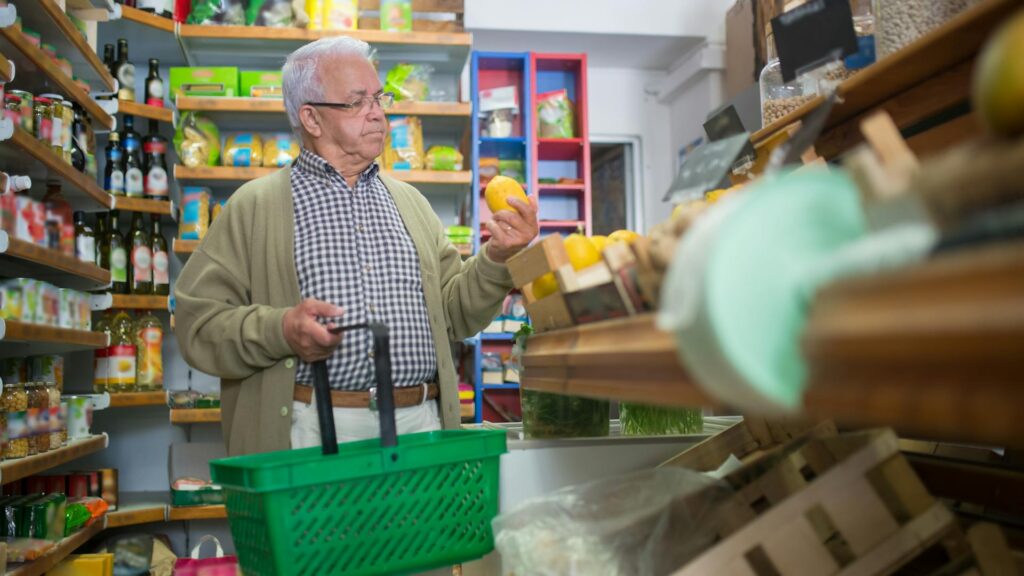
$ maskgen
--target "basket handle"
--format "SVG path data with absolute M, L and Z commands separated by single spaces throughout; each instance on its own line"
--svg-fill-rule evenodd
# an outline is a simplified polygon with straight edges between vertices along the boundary
M 386 324 L 371 323 L 332 328 L 332 334 L 361 329 L 369 329 L 373 337 L 377 405 L 380 413 L 380 430 L 381 446 L 386 448 L 397 446 L 397 432 L 390 355 L 389 333 Z M 326 360 L 313 363 L 314 389 L 321 435 L 323 455 L 332 455 L 338 453 L 338 445 L 336 436 Z

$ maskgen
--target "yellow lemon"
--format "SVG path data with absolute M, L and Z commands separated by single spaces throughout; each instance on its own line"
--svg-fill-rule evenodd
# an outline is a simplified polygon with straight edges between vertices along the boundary
M 539 300 L 558 291 L 558 286 L 557 281 L 553 274 L 550 272 L 542 276 L 532 282 L 532 289 L 533 295 L 536 300 Z
M 1002 136 L 1013 136 L 1024 133 L 1024 107 L 1021 103 L 1024 92 L 1024 60 L 1021 56 L 1024 51 L 1024 10 L 1020 10 L 992 35 L 977 60 L 973 81 L 972 98 L 981 118 L 991 131 Z
M 528 199 L 521 185 L 515 180 L 511 178 L 499 175 L 492 178 L 485 189 L 485 198 L 487 205 L 493 214 L 501 210 L 516 211 L 507 201 L 511 198 L 516 198 L 527 204 Z
M 592 243 L 598 251 L 603 253 L 605 247 L 609 244 L 609 240 L 607 236 L 599 235 L 590 237 Z
M 631 243 L 641 236 L 637 233 L 629 230 L 617 230 L 608 236 L 609 241 L 614 242 L 620 242 Z
M 600 261 L 600 253 L 590 239 L 580 234 L 571 234 L 564 239 L 564 246 L 567 252 L 570 262 L 575 270 L 582 270 Z

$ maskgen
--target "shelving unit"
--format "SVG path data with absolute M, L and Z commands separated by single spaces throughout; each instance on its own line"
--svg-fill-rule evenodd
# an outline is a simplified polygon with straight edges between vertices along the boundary
M 70 441 L 67 446 L 42 454 L 16 459 L 3 461 L 0 465 L 0 483 L 7 484 L 39 473 L 107 448 L 109 443 L 109 439 L 106 434 L 98 434 L 82 440 Z
M 220 423 L 221 419 L 221 411 L 219 408 L 205 409 L 192 408 L 194 409 L 170 409 L 170 422 L 174 424 Z
M 112 308 L 117 309 L 167 311 L 169 308 L 169 296 L 143 295 L 130 295 L 112 294 Z
M 110 285 L 110 272 L 95 265 L 83 262 L 72 256 L 11 237 L 5 231 L 0 231 L 0 260 L 4 268 L 4 276 L 21 277 L 30 277 L 46 281 L 62 287 L 86 290 L 98 289 Z
M 99 332 L 77 330 L 25 323 L 17 321 L 0 319 L 0 357 L 25 356 L 44 354 L 57 354 L 67 352 L 104 348 L 109 345 L 107 335 Z
M 0 144 L 0 162 L 15 174 L 24 174 L 31 177 L 33 181 L 38 183 L 57 181 L 61 184 L 63 195 L 76 209 L 94 210 L 99 207 L 109 208 L 113 203 L 112 197 L 108 194 L 89 176 L 80 172 L 53 152 L 51 148 L 45 145 L 26 131 L 19 127 L 14 127 L 11 138 Z M 26 155 L 34 161 L 26 162 Z
M 8 565 L 6 576 L 41 576 L 53 568 L 77 549 L 104 530 L 107 526 L 107 518 L 104 516 L 93 520 L 86 526 L 75 533 L 58 542 L 54 548 L 38 559 L 29 563 Z
M 121 493 L 118 500 L 118 509 L 107 513 L 107 528 L 118 528 L 165 521 L 168 504 L 168 495 L 164 493 Z
M 101 88 L 107 91 L 113 91 L 116 82 L 94 50 L 90 47 L 83 34 L 76 28 L 61 5 L 56 0 L 36 0 L 40 10 L 23 10 L 19 12 L 23 24 L 43 34 L 46 42 L 54 46 L 59 54 L 70 61 L 79 78 L 89 83 L 98 82 Z

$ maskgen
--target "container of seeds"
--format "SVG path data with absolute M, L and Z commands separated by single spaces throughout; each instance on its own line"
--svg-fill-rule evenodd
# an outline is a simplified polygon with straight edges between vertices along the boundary
M 768 60 L 759 77 L 762 118 L 762 126 L 767 126 L 796 110 L 817 96 L 819 92 L 819 69 L 801 75 L 789 82 L 784 82 L 780 60 L 777 54 L 771 25 L 769 23 L 766 27 L 766 45 Z
M 926 33 L 944 23 L 977 2 L 977 0 L 872 0 L 876 27 L 876 55 L 880 59 L 897 51 L 914 41 Z
M 46 384 L 45 389 L 48 395 L 49 427 L 49 446 L 52 451 L 62 446 L 66 437 L 66 431 L 65 424 L 61 417 L 61 394 L 56 385 L 57 384 Z
M 49 396 L 42 383 L 30 383 L 26 388 L 28 393 L 28 401 L 31 425 L 33 434 L 30 440 L 30 454 L 42 454 L 50 450 L 49 424 Z
M 3 453 L 5 459 L 23 458 L 29 454 L 29 438 L 30 434 L 27 420 L 28 400 L 27 392 L 23 385 L 14 383 L 5 383 L 0 398 L 0 404 L 6 417 L 8 441 Z

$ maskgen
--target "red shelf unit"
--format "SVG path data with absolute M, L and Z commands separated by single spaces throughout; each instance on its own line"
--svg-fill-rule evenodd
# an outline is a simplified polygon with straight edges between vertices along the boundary
M 533 113 L 534 148 L 530 156 L 530 190 L 538 194 L 541 209 L 542 231 L 566 232 L 582 221 L 586 235 L 592 234 L 592 210 L 590 148 L 588 123 L 587 72 L 587 54 L 555 54 L 531 53 L 531 93 L 530 108 Z M 574 133 L 572 138 L 543 138 L 539 136 L 540 120 L 536 110 L 543 94 L 565 89 L 574 109 Z M 581 180 L 582 184 L 543 184 L 538 181 L 543 178 L 572 178 Z

